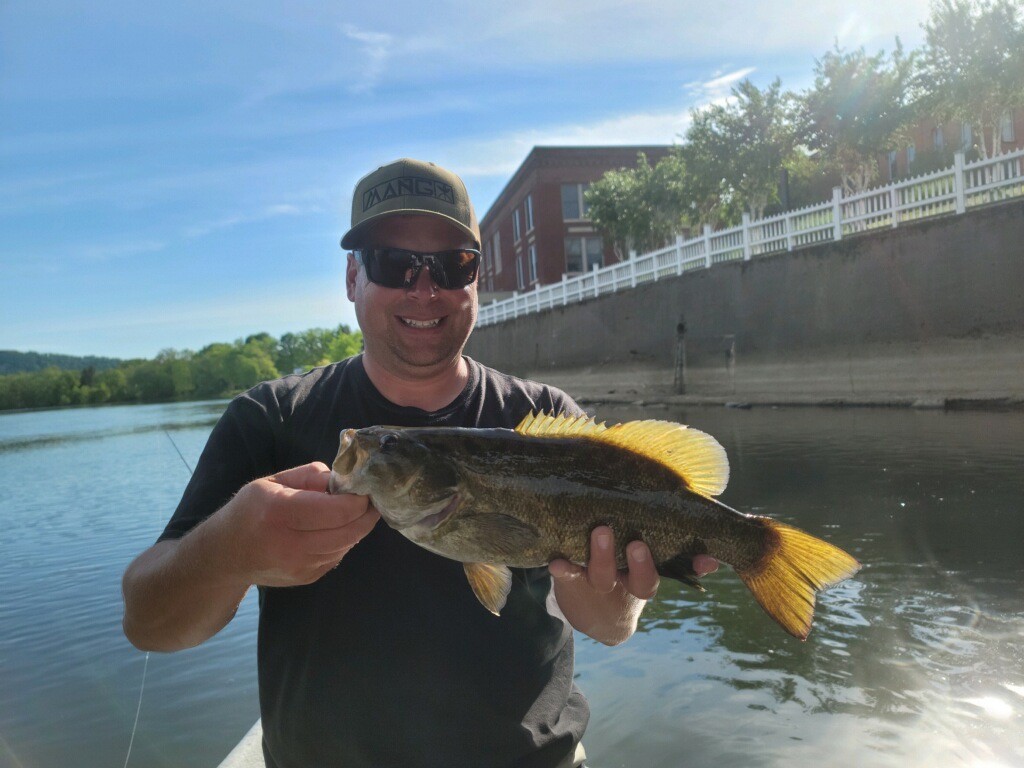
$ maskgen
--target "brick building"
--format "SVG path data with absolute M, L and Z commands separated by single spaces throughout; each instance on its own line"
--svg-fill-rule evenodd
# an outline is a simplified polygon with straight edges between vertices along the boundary
M 905 148 L 892 152 L 879 160 L 879 181 L 886 183 L 950 167 L 953 153 L 962 149 L 967 150 L 979 143 L 970 125 L 964 125 L 955 120 L 943 123 L 933 120 L 922 120 L 910 131 L 910 140 Z M 1024 148 L 1024 109 L 1018 108 L 1007 112 L 1002 119 L 999 153 L 1009 152 Z M 986 136 L 986 143 L 992 137 Z M 968 162 L 972 159 L 968 152 Z
M 610 244 L 605 244 L 588 217 L 583 193 L 589 184 L 600 179 L 606 171 L 636 167 L 637 153 L 644 152 L 652 165 L 668 153 L 669 145 L 651 146 L 559 147 L 534 147 L 480 221 L 483 257 L 479 288 L 482 301 L 499 298 L 514 291 L 523 291 L 561 280 L 563 273 L 575 274 L 618 261 Z

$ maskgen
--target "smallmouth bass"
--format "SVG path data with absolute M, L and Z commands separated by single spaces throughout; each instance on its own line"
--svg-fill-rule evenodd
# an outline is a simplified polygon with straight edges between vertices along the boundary
M 806 639 L 812 623 L 816 593 L 854 575 L 861 565 L 844 550 L 793 527 L 767 517 L 743 514 L 713 499 L 725 489 L 729 468 L 725 450 L 712 436 L 673 422 L 645 420 L 607 426 L 585 416 L 530 414 L 513 430 L 499 429 L 375 427 L 343 430 L 330 478 L 329 492 L 368 495 L 387 524 L 420 546 L 462 563 L 474 594 L 487 609 L 498 615 L 511 588 L 511 567 L 538 567 L 561 557 L 581 565 L 588 561 L 590 532 L 602 524 L 614 530 L 618 567 L 626 568 L 625 545 L 637 539 L 647 543 L 660 576 L 681 580 L 703 591 L 692 568 L 693 555 L 708 554 L 733 568 L 766 612 L 795 638 Z

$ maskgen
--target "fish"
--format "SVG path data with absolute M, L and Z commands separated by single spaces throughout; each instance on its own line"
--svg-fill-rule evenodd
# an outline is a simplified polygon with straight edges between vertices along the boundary
M 811 628 L 817 593 L 857 574 L 861 563 L 839 547 L 773 518 L 739 512 L 716 500 L 728 483 L 729 467 L 725 449 L 709 434 L 674 422 L 658 420 L 629 421 L 608 426 L 588 416 L 531 412 L 515 428 L 405 427 L 378 426 L 342 430 L 327 491 L 366 495 L 389 526 L 427 551 L 461 562 L 472 590 L 484 607 L 498 616 L 511 589 L 512 568 L 540 567 L 560 558 L 585 566 L 589 558 L 590 533 L 598 526 L 609 526 L 615 535 L 617 567 L 626 568 L 625 545 L 639 539 L 649 546 L 658 574 L 704 590 L 691 564 L 694 556 L 705 553 L 732 567 L 765 611 L 788 633 L 805 641 Z

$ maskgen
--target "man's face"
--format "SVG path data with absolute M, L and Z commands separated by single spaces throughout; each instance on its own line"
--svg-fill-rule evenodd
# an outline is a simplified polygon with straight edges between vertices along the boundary
M 393 374 L 406 377 L 426 377 L 457 361 L 476 320 L 478 306 L 476 281 L 462 289 L 444 290 L 434 285 L 426 267 L 421 270 L 415 283 L 408 288 L 387 288 L 369 281 L 364 268 L 349 255 L 346 278 L 348 298 L 354 302 L 357 319 L 364 336 L 366 354 Z M 367 246 L 400 248 L 420 252 L 434 252 L 477 245 L 457 228 L 442 219 L 431 216 L 402 215 L 386 218 L 371 227 L 362 240 Z

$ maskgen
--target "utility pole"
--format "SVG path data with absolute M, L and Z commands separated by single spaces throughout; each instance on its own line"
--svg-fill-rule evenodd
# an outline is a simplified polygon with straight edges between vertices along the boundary
M 677 394 L 685 394 L 686 386 L 686 350 L 685 339 L 686 327 L 683 316 L 681 316 L 676 328 L 676 342 L 674 376 L 674 392 Z

